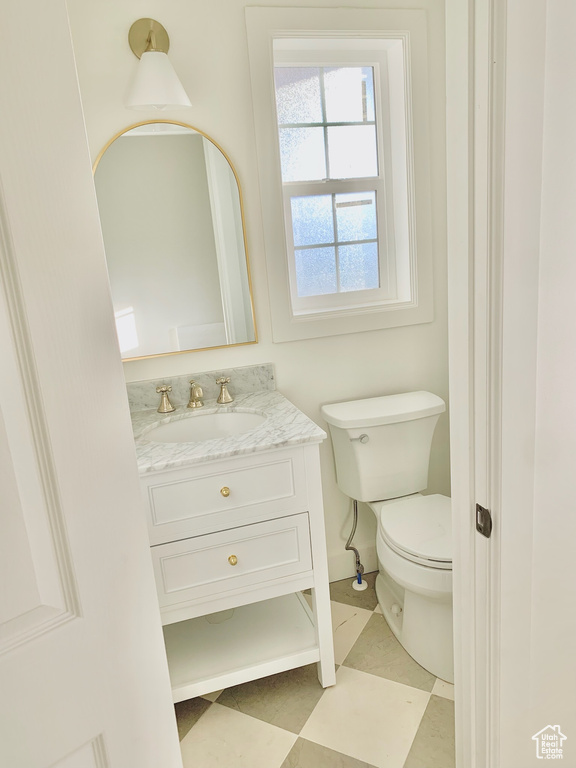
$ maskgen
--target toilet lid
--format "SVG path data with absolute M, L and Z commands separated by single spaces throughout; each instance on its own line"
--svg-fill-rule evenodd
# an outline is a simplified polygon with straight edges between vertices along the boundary
M 417 494 L 396 500 L 380 503 L 379 518 L 380 530 L 384 538 L 395 550 L 420 559 L 443 563 L 452 563 L 451 499 L 439 494 L 424 496 Z

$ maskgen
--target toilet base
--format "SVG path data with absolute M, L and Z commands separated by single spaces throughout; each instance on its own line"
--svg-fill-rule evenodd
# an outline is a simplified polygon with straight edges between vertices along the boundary
M 452 600 L 450 595 L 444 599 L 432 598 L 409 590 L 398 585 L 386 572 L 380 564 L 380 570 L 376 579 L 376 591 L 379 604 L 383 614 L 393 633 L 404 648 L 415 661 L 432 674 L 450 683 L 454 682 Z

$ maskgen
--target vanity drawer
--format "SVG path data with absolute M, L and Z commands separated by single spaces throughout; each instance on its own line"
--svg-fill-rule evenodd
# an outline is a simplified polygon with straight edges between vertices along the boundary
M 152 547 L 151 551 L 160 607 L 172 606 L 209 596 L 221 597 L 224 593 L 311 570 L 312 566 L 308 517 L 306 513 L 285 517 Z
M 257 521 L 259 517 L 273 517 L 306 510 L 306 481 L 303 457 L 298 451 L 288 451 L 276 456 L 244 457 L 164 474 L 143 479 L 148 513 L 150 544 L 155 545 L 206 532 L 219 530 Z

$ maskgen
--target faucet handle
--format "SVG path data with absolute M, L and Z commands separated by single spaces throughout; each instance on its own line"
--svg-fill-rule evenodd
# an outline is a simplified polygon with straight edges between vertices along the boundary
M 230 377 L 221 377 L 216 380 L 216 382 L 221 388 L 220 394 L 217 399 L 217 404 L 227 404 L 233 402 L 233 398 L 230 394 L 227 389 L 227 384 L 229 384 L 231 380 Z
M 156 387 L 156 392 L 161 395 L 161 401 L 159 406 L 156 412 L 163 413 L 169 413 L 175 411 L 176 409 L 171 403 L 169 398 L 168 393 L 172 391 L 172 386 L 168 385 L 160 385 Z

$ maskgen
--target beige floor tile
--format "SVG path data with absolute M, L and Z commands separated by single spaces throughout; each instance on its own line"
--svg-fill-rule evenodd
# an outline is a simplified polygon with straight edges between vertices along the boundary
M 422 721 L 405 764 L 404 768 L 455 768 L 454 720 L 454 703 L 448 699 L 432 695 Z
M 301 732 L 301 737 L 380 768 L 402 768 L 408 754 L 429 699 L 427 692 L 346 667 L 340 667 L 337 673 L 337 685 L 326 690 Z
M 367 763 L 327 748 L 321 745 L 299 738 L 283 763 L 281 768 L 375 768 Z
M 352 586 L 353 578 L 351 577 L 330 584 L 330 590 L 331 600 L 347 604 L 368 610 L 373 611 L 378 604 L 377 598 L 374 586 L 377 572 L 363 574 L 363 578 L 368 584 L 367 590 L 361 591 L 354 590 Z
M 399 643 L 390 629 L 383 616 L 374 613 L 360 635 L 344 662 L 344 666 L 353 668 L 427 691 L 431 691 L 437 678 L 414 661 Z
M 432 694 L 446 698 L 454 701 L 454 685 L 444 681 L 440 679 L 437 679 L 432 690 Z
M 175 712 L 178 728 L 179 738 L 181 741 L 195 724 L 204 712 L 211 706 L 210 702 L 198 697 L 180 702 L 175 705 Z
M 297 737 L 293 734 L 252 717 L 214 703 L 202 718 L 181 742 L 181 748 L 184 768 L 227 768 L 231 765 L 235 768 L 280 768 Z
M 316 663 L 226 689 L 218 699 L 217 703 L 297 734 L 303 726 L 320 699 L 324 691 L 318 680 Z
M 371 611 L 354 606 L 349 605 L 332 601 L 331 605 L 335 658 L 336 664 L 341 664 L 348 654 L 372 615 Z
M 225 689 L 220 689 L 220 690 L 213 692 L 205 694 L 203 694 L 202 698 L 207 700 L 211 702 L 215 702 L 223 691 Z

